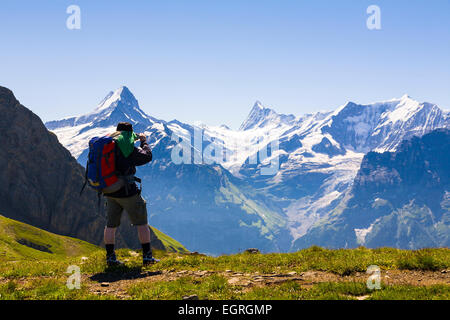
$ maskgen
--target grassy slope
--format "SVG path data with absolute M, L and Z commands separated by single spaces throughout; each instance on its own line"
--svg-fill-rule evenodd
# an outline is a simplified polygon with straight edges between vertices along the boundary
M 172 252 L 176 252 L 185 253 L 189 251 L 180 243 L 174 239 L 165 234 L 159 230 L 152 226 L 150 226 L 150 227 L 155 234 L 158 239 L 161 240 L 167 251 Z
M 21 260 L 26 259 L 30 260 L 41 259 L 64 259 L 71 256 L 87 255 L 95 251 L 100 249 L 99 247 L 78 239 L 57 235 L 18 221 L 10 219 L 0 215 L 0 264 L 2 261 Z M 189 251 L 181 244 L 152 226 L 151 228 L 159 240 L 160 239 L 168 251 L 184 253 Z
M 28 259 L 26 260 L 49 259 L 65 259 L 72 256 L 88 255 L 99 249 L 98 247 L 83 241 L 73 238 L 57 235 L 29 225 L 1 216 L 0 217 L 0 263 L 6 261 Z

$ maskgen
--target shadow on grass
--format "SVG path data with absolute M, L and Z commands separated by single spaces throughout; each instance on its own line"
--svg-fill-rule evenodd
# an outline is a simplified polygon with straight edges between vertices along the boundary
M 128 280 L 144 278 L 159 275 L 163 273 L 160 271 L 143 271 L 141 267 L 116 266 L 118 267 L 107 267 L 104 272 L 98 273 L 91 276 L 90 279 L 97 282 L 114 282 L 122 280 Z

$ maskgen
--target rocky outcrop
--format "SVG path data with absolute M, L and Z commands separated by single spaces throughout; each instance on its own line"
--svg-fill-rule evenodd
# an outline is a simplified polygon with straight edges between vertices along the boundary
M 96 193 L 87 188 L 80 197 L 79 193 L 84 180 L 84 170 L 71 155 L 58 141 L 57 136 L 48 131 L 39 117 L 25 107 L 20 104 L 9 89 L 0 86 L 0 134 L 1 140 L 0 151 L 0 212 L 5 216 L 43 229 L 55 233 L 81 239 L 97 245 L 102 245 L 103 231 L 106 220 L 105 213 L 98 210 Z M 139 246 L 136 232 L 124 216 L 123 222 L 119 230 L 117 237 L 118 246 L 135 248 Z M 152 247 L 164 250 L 164 243 L 152 232 Z

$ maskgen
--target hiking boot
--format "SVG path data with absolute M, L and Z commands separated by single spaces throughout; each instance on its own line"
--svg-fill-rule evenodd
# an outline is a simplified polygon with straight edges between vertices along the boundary
M 124 263 L 118 260 L 114 252 L 113 254 L 107 255 L 106 260 L 107 261 L 107 265 L 110 267 L 116 266 L 120 266 L 124 264 Z
M 160 261 L 159 259 L 155 259 L 152 255 L 151 253 L 146 253 L 148 254 L 143 254 L 143 265 L 146 266 L 154 264 Z

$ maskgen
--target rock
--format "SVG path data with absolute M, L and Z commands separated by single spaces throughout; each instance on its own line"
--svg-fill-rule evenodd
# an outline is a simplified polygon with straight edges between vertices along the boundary
M 199 300 L 199 297 L 198 296 L 194 294 L 195 295 L 183 296 L 182 299 L 185 300 Z
M 287 275 L 292 276 L 296 275 L 298 273 L 294 271 L 287 273 Z
M 286 280 L 290 281 L 301 281 L 305 280 L 301 277 L 293 277 Z
M 228 279 L 228 284 L 229 284 L 233 285 L 238 283 L 240 280 L 239 278 L 235 277 Z
M 273 284 L 276 284 L 285 282 L 289 280 L 290 279 L 277 278 L 275 279 L 270 279 L 269 282 Z
M 202 254 L 196 251 L 195 252 L 191 252 L 187 253 L 188 255 L 197 256 L 207 256 L 204 254 Z
M 250 248 L 244 251 L 247 253 L 253 254 L 257 254 L 260 253 L 259 249 L 255 248 Z
M 252 284 L 250 280 L 243 280 L 240 284 L 241 286 L 245 286 L 246 287 L 251 285 Z
M 312 271 L 306 271 L 308 272 L 304 272 L 300 274 L 301 276 L 306 277 L 314 277 L 316 274 L 316 272 Z
M 110 283 L 106 282 L 102 282 L 101 285 L 101 287 L 109 287 L 110 285 Z
M 225 271 L 225 272 L 230 273 L 234 271 L 228 269 L 226 270 Z
M 268 277 L 288 277 L 288 275 L 286 274 L 273 274 Z
M 228 281 L 228 284 L 236 286 L 249 286 L 251 283 L 252 282 L 246 279 L 243 279 L 236 277 L 232 278 L 231 277 Z

